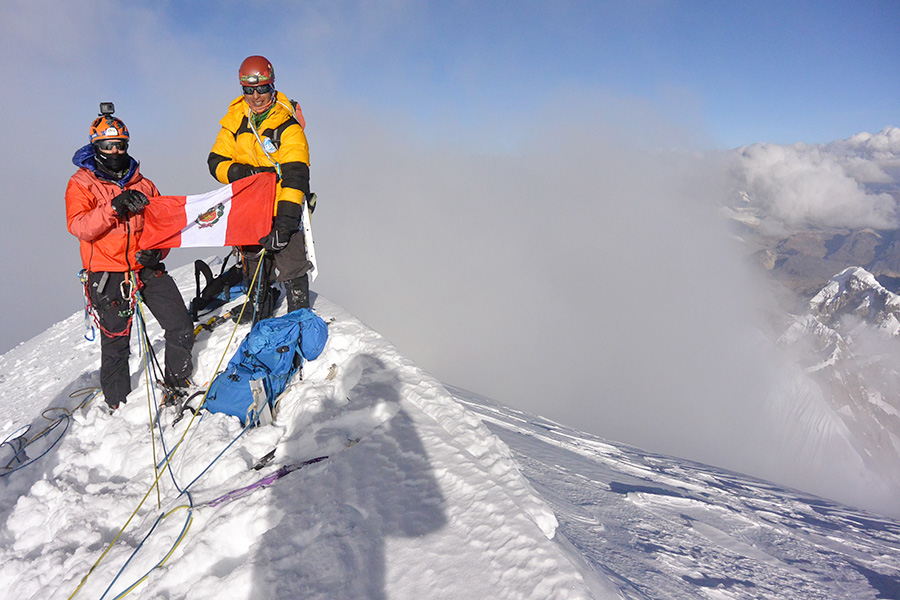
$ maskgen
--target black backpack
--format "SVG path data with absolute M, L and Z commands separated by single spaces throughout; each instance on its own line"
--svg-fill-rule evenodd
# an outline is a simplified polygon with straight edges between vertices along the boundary
M 223 262 L 219 275 L 214 277 L 210 266 L 202 260 L 195 260 L 196 297 L 190 302 L 190 312 L 193 320 L 198 321 L 202 313 L 209 312 L 218 308 L 235 297 L 245 292 L 242 287 L 238 290 L 232 289 L 241 285 L 243 280 L 243 272 L 240 264 L 236 264 L 228 268 L 230 253 Z M 201 275 L 206 284 L 201 289 Z

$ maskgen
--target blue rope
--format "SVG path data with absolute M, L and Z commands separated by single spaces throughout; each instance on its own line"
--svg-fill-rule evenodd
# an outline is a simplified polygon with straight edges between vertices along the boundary
M 162 566 L 169 557 L 183 540 L 192 521 L 192 516 L 194 505 L 191 495 L 187 493 L 189 505 L 187 517 L 180 533 L 177 537 L 173 545 L 163 558 L 121 593 L 115 596 L 113 600 L 117 600 L 123 597 L 129 593 L 138 585 L 144 581 L 153 571 Z M 161 522 L 176 509 L 172 511 L 167 512 L 161 512 L 150 529 L 128 558 L 104 592 L 100 599 L 103 600 L 121 575 Z
M 188 490 L 211 469 L 214 464 L 234 445 L 253 424 L 249 422 L 231 442 L 183 489 L 179 486 L 172 469 L 170 457 L 178 447 L 177 445 L 169 451 L 166 446 L 155 391 L 151 391 L 151 397 L 155 412 L 154 421 L 159 431 L 164 457 L 156 466 L 164 465 L 169 473 L 175 488 L 179 490 L 179 497 L 186 495 L 188 499 L 188 516 L 180 534 L 166 556 L 120 594 L 113 599 L 118 600 L 129 593 L 167 560 L 184 538 L 191 522 L 194 506 L 192 497 Z M 142 312 L 137 310 L 138 317 L 137 322 L 142 341 L 141 348 L 144 353 L 144 361 L 148 379 L 151 384 L 151 390 L 155 390 L 156 384 L 154 373 L 150 360 L 151 355 L 158 370 L 159 365 L 153 353 Z M 178 508 L 168 513 L 160 513 L 153 525 L 120 569 L 102 596 L 102 600 L 122 574 L 134 557 L 164 518 Z M 139 307 L 142 302 L 142 298 L 139 292 L 135 293 Z M 260 268 L 262 268 L 263 253 L 261 259 Z M 200 415 L 201 423 L 204 415 Z
M 8 445 L 14 449 L 15 453 L 6 466 L 0 468 L 0 478 L 20 470 L 33 464 L 48 454 L 60 441 L 67 431 L 71 423 L 72 412 L 86 406 L 99 394 L 101 390 L 94 390 L 89 396 L 71 411 L 65 408 L 55 407 L 46 409 L 41 415 L 51 423 L 47 427 L 32 438 L 15 447 L 12 442 L 22 438 L 30 431 L 31 425 L 26 425 L 9 435 L 0 445 Z M 28 460 L 25 450 L 35 442 L 47 436 L 64 423 L 64 427 L 54 441 L 38 455 Z M 57 418 L 51 419 L 46 416 L 48 411 L 58 410 L 63 412 Z M 25 456 L 25 461 L 15 467 L 10 466 L 23 455 Z
M 156 391 L 158 381 L 156 377 L 157 371 L 161 371 L 150 341 L 146 328 L 146 324 L 141 307 L 143 303 L 142 296 L 139 291 L 136 295 L 137 306 L 139 310 L 135 311 L 139 338 L 141 342 L 140 347 L 147 376 L 149 381 L 150 399 L 154 412 L 154 422 L 158 430 L 164 455 L 164 460 L 156 464 L 156 468 L 165 465 L 173 484 L 178 491 L 182 491 L 175 477 L 168 460 L 171 452 L 167 450 L 161 422 Z
M 194 505 L 192 496 L 188 490 L 209 471 L 218 460 L 238 441 L 249 428 L 251 424 L 246 425 L 191 482 L 183 488 L 179 485 L 172 468 L 170 458 L 177 446 L 170 450 L 166 445 L 161 416 L 155 391 L 156 385 L 155 374 L 150 358 L 152 350 L 142 311 L 136 311 L 138 327 L 142 342 L 141 347 L 144 357 L 144 362 L 151 389 L 151 398 L 155 413 L 154 421 L 159 433 L 164 456 L 162 460 L 157 464 L 157 468 L 164 465 L 170 476 L 173 484 L 179 492 L 178 498 L 186 495 L 188 502 L 188 514 L 181 533 L 176 539 L 166 556 L 126 589 L 113 599 L 116 600 L 125 596 L 148 577 L 151 573 L 162 565 L 182 541 L 192 520 L 192 514 Z M 171 513 L 162 512 L 158 517 L 150 529 L 119 570 L 107 588 L 100 600 L 104 599 L 162 520 Z M 200 415 L 200 423 L 205 415 Z

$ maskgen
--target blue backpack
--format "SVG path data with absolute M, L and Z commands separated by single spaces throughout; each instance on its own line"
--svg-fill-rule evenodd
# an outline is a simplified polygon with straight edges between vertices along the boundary
M 309 309 L 303 308 L 282 316 L 259 321 L 242 342 L 224 371 L 215 377 L 210 386 L 203 407 L 214 413 L 223 413 L 238 417 L 244 426 L 248 423 L 267 424 L 271 422 L 276 408 L 276 399 L 285 389 L 294 373 L 304 360 L 315 360 L 324 348 L 328 334 L 326 323 Z

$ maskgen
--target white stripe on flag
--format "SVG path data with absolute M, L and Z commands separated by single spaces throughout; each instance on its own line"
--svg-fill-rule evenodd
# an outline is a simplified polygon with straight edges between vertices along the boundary
M 186 197 L 185 210 L 187 225 L 181 233 L 181 247 L 220 247 L 225 246 L 228 218 L 231 207 L 232 193 L 232 186 L 228 185 L 214 191 Z

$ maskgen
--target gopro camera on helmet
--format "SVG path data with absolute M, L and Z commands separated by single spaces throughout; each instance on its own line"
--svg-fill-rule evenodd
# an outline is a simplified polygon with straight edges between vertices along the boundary
M 112 102 L 100 102 L 100 111 L 99 116 L 109 116 L 114 114 L 115 110 L 114 103 Z

